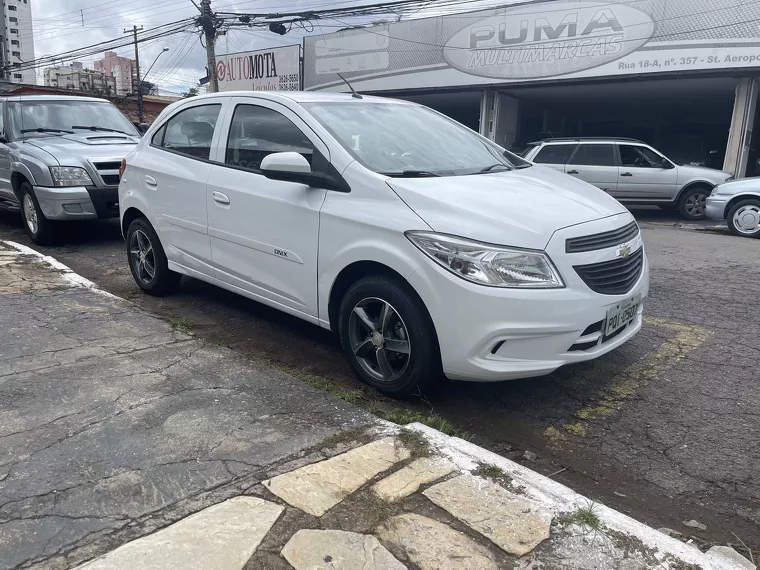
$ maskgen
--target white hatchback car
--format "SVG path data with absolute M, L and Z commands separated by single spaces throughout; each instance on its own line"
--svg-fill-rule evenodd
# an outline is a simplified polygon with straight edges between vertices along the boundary
M 166 294 L 185 274 L 206 281 L 337 332 L 350 365 L 360 379 L 388 394 L 402 396 L 446 376 L 454 380 L 493 381 L 544 375 L 565 364 L 596 358 L 629 340 L 642 326 L 642 303 L 648 293 L 648 268 L 640 230 L 630 213 L 613 198 L 589 184 L 519 158 L 445 116 L 420 105 L 388 99 L 334 94 L 237 92 L 194 97 L 168 106 L 124 163 L 119 191 L 122 224 L 130 267 L 137 284 L 149 294 Z

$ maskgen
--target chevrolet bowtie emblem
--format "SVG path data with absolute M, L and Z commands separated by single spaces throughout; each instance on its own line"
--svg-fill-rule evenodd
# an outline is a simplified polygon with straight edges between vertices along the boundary
M 624 258 L 624 259 L 628 257 L 631 253 L 631 247 L 627 244 L 621 245 L 617 252 L 617 257 Z

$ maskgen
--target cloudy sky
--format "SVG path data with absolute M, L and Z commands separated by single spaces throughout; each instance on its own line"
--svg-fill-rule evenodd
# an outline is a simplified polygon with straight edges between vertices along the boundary
M 149 28 L 195 16 L 199 13 L 191 0 L 28 0 L 32 6 L 36 57 L 56 54 L 124 36 L 123 30 L 134 25 Z M 169 37 L 140 44 L 141 67 L 144 73 L 164 47 L 169 47 L 169 51 L 162 54 L 146 79 L 159 85 L 161 94 L 178 94 L 197 84 L 198 79 L 205 75 L 205 51 L 196 32 L 182 32 Z M 376 3 L 378 0 L 212 0 L 213 11 L 235 13 L 303 10 Z M 299 43 L 305 32 L 293 30 L 285 36 L 279 36 L 266 30 L 245 28 L 232 31 L 218 39 L 216 52 L 220 54 Z M 459 11 L 465 7 L 471 10 L 483 4 L 494 5 L 498 0 L 468 0 L 456 2 L 457 6 L 451 9 L 440 8 L 435 11 Z M 344 26 L 340 22 L 326 22 L 312 33 L 328 33 Z M 134 46 L 127 46 L 116 50 L 121 56 L 134 57 Z M 103 55 L 79 59 L 88 67 Z M 432 16 L 432 12 L 419 11 L 404 17 Z M 453 0 L 431 0 L 430 7 L 439 2 L 446 4 Z M 38 69 L 38 82 L 42 83 L 42 69 Z

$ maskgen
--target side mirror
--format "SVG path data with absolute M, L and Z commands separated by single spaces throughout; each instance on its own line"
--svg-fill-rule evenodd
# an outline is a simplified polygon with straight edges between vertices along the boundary
M 301 154 L 294 152 L 280 152 L 267 155 L 261 162 L 260 169 L 263 175 L 269 179 L 283 181 L 299 183 L 310 185 L 315 181 L 315 177 L 312 173 L 311 167 L 308 162 Z
M 674 166 L 668 159 L 664 158 L 663 158 L 661 167 L 665 169 L 670 169 L 674 168 Z
M 0 144 L 7 144 L 8 142 L 7 135 L 6 137 L 5 133 L 0 133 Z
M 137 128 L 141 135 L 143 135 L 149 130 L 150 126 L 149 124 L 145 123 L 141 123 L 137 125 Z

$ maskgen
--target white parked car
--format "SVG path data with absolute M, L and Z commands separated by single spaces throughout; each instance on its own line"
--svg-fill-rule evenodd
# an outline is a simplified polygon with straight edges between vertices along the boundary
M 123 164 L 119 196 L 130 267 L 138 285 L 149 294 L 166 294 L 185 274 L 206 281 L 337 332 L 350 365 L 361 380 L 387 393 L 402 396 L 446 376 L 456 380 L 493 381 L 544 375 L 563 365 L 595 358 L 628 341 L 642 326 L 642 304 L 648 292 L 648 266 L 639 229 L 630 213 L 616 200 L 591 185 L 551 169 L 531 164 L 435 111 L 409 102 L 335 94 L 238 92 L 206 95 L 178 102 L 166 109 Z
M 709 218 L 717 220 L 725 220 L 730 231 L 737 236 L 760 238 L 760 178 L 752 177 L 728 182 L 715 187 L 706 202 L 706 211 Z

